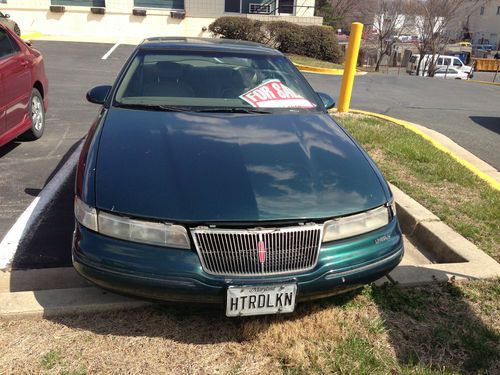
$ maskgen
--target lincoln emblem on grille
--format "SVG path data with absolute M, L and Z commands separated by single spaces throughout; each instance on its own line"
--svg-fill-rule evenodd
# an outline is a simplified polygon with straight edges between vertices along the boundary
M 258 245 L 258 250 L 259 260 L 262 265 L 265 262 L 266 258 L 266 250 L 264 242 L 262 239 L 260 239 Z

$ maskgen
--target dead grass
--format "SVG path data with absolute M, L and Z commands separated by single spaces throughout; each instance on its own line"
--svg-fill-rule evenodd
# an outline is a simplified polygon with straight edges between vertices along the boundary
M 220 310 L 184 307 L 154 307 L 120 313 L 105 313 L 48 320 L 0 322 L 0 374 L 278 374 L 369 374 L 500 373 L 500 281 L 479 281 L 465 284 L 437 284 L 420 288 L 402 289 L 396 286 L 371 287 L 328 299 L 299 305 L 296 312 L 290 315 L 233 319 L 223 318 Z

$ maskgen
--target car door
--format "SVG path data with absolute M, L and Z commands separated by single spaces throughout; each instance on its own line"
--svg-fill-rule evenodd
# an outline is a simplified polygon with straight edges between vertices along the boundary
M 4 91 L 3 86 L 2 73 L 0 67 L 0 137 L 5 133 L 6 129 L 5 113 L 6 103 Z
M 0 107 L 3 107 L 4 115 L 4 131 L 8 131 L 20 125 L 24 122 L 29 120 L 28 111 L 31 94 L 31 78 L 30 63 L 15 40 L 4 29 L 0 27 L 0 71 L 3 90 L 3 94 L 0 100 Z
M 6 108 L 8 99 L 5 93 L 4 87 L 3 80 L 4 71 L 3 70 L 4 60 L 6 60 L 9 53 L 11 47 L 9 42 L 7 45 L 6 40 L 2 38 L 6 34 L 0 26 L 0 136 L 5 133 L 6 129 Z
M 453 58 L 453 67 L 457 69 L 458 70 L 462 70 L 462 69 L 464 65 L 461 60 L 457 57 Z

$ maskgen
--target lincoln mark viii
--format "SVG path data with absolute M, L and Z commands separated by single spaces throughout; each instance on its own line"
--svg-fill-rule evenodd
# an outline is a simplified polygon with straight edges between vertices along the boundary
M 258 44 L 214 39 L 152 38 L 146 40 L 135 49 L 112 86 L 98 86 L 88 92 L 87 99 L 103 106 L 86 139 L 78 165 L 75 198 L 76 227 L 73 244 L 73 264 L 77 271 L 94 283 L 106 289 L 147 299 L 220 304 L 229 316 L 293 312 L 297 302 L 332 295 L 378 279 L 393 269 L 403 257 L 403 244 L 390 189 L 374 163 L 356 142 L 327 112 L 335 104 L 329 95 L 315 92 L 289 60 L 278 51 Z

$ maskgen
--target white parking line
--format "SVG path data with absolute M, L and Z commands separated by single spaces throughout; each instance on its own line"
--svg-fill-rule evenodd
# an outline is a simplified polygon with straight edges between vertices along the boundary
M 0 243 L 0 271 L 5 269 L 9 266 L 13 259 L 20 243 L 34 233 L 36 227 L 39 223 L 39 217 L 48 205 L 52 202 L 62 186 L 70 176 L 77 163 L 82 145 L 79 145 L 75 151 L 71 155 L 66 162 L 28 207 L 20 216 L 15 223 L 10 229 Z M 35 229 L 31 230 L 32 226 Z
M 112 46 L 110 50 L 104 55 L 103 55 L 101 59 L 104 60 L 105 60 L 114 52 L 116 48 L 120 45 L 121 41 L 118 42 Z

